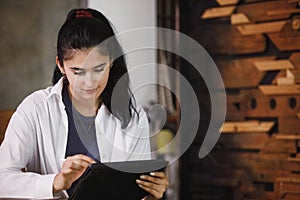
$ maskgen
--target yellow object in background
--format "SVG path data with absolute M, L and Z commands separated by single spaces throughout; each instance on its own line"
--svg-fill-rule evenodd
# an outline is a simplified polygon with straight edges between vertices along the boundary
M 171 143 L 170 143 L 174 137 L 174 133 L 170 130 L 166 129 L 162 129 L 158 135 L 157 136 L 157 142 L 156 140 L 157 146 L 157 150 L 159 154 L 170 154 L 175 153 L 175 144 Z

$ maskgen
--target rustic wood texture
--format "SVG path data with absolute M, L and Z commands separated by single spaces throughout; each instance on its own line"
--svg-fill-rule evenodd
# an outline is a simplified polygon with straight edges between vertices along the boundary
M 234 6 L 229 6 L 225 7 L 220 7 L 212 8 L 205 10 L 205 11 L 201 17 L 203 18 L 201 19 L 206 19 L 222 17 L 230 16 L 234 11 L 236 7 Z
M 274 126 L 274 122 L 269 122 L 251 121 L 244 121 L 242 122 L 225 122 L 222 127 L 221 129 L 222 133 L 238 133 L 249 132 L 256 133 L 267 132 Z
M 237 28 L 243 36 L 244 35 L 251 35 L 256 34 L 280 32 L 286 23 L 286 21 L 280 21 L 276 22 L 268 22 L 264 23 L 254 24 L 241 25 L 237 26 Z
M 296 116 L 282 116 L 284 117 L 279 117 L 278 122 L 278 132 L 282 134 L 299 134 L 300 132 L 300 127 L 299 118 Z
M 276 14 L 278 15 L 267 14 L 273 11 L 284 10 L 288 10 L 296 8 L 297 5 L 289 3 L 286 1 L 268 1 L 266 2 L 260 2 L 251 4 L 247 4 L 239 5 L 237 8 L 237 13 L 243 13 L 253 22 L 273 21 L 275 20 L 286 19 L 290 17 L 291 15 L 290 13 Z
M 289 58 L 289 59 L 293 65 L 293 67 L 294 65 L 296 69 L 300 69 L 300 52 L 295 52 L 291 54 Z
M 281 32 L 275 33 L 267 33 L 267 35 L 280 51 L 289 51 L 294 50 L 292 51 L 299 50 L 300 50 L 300 34 L 299 30 L 296 29 L 295 31 L 293 28 L 293 21 L 294 21 L 300 18 L 299 14 L 298 16 L 294 16 L 293 19 L 288 21 Z
M 242 103 L 240 105 L 240 113 L 244 113 L 245 117 L 256 118 L 277 118 L 283 116 L 296 116 L 300 109 L 300 96 L 267 96 L 257 89 L 252 89 L 250 90 L 243 90 L 240 95 L 242 99 Z M 290 102 L 296 102 L 296 105 L 294 105 Z
M 270 71 L 279 70 L 294 69 L 294 67 L 292 63 L 288 60 L 276 60 L 272 61 L 255 61 L 254 64 L 259 71 Z
M 196 199 L 207 200 L 218 199 L 247 200 L 300 199 L 300 86 L 300 45 L 299 41 L 300 29 L 300 0 L 244 0 L 235 4 L 236 8 L 230 16 L 206 19 L 199 17 L 206 10 L 218 6 L 217 1 L 212 1 L 210 5 L 206 4 L 201 1 L 202 9 L 189 7 L 188 14 L 198 13 L 198 21 L 192 24 L 189 34 L 199 42 L 208 52 L 212 57 L 219 69 L 227 92 L 227 109 L 226 118 L 221 135 L 216 145 L 206 158 L 200 159 L 197 156 L 205 134 L 205 128 L 201 127 L 192 145 L 185 154 L 182 164 L 184 173 L 184 186 L 183 199 Z M 195 76 L 192 83 L 197 85 L 195 90 L 200 102 L 204 101 L 202 97 L 201 89 L 203 85 Z M 243 31 L 242 27 L 246 27 L 244 34 L 254 34 L 252 35 L 243 35 L 238 29 Z M 272 30 L 274 24 L 279 26 Z M 206 109 L 211 104 L 205 104 Z M 183 68 L 191 73 L 189 69 Z M 187 24 L 186 29 L 191 24 Z
M 14 111 L 15 110 L 0 110 L 0 144 L 1 144 L 4 138 L 5 131 L 9 122 L 10 119 Z
M 250 21 L 245 14 L 241 13 L 237 13 L 239 14 L 232 14 L 230 17 L 232 26 L 233 25 L 247 24 L 251 22 Z
M 222 6 L 233 5 L 237 4 L 239 1 L 240 0 L 215 0 L 219 3 L 218 4 Z
M 265 147 L 269 140 L 269 138 L 268 134 L 264 133 L 256 134 L 258 133 L 247 133 L 245 134 L 222 134 L 219 139 L 216 147 L 218 148 L 231 149 L 245 149 L 252 150 L 259 149 L 259 150 Z
M 194 29 L 191 35 L 194 38 L 211 54 L 215 55 L 226 54 L 224 55 L 240 54 L 244 54 L 264 52 L 266 48 L 266 40 L 265 36 L 259 34 L 257 35 L 249 35 L 245 36 L 241 35 L 239 31 L 235 27 L 228 24 L 220 24 L 216 26 L 215 25 L 205 24 L 198 28 Z
M 232 59 L 228 60 L 216 61 L 216 64 L 218 67 L 222 76 L 223 81 L 226 88 L 234 88 L 253 87 L 257 86 L 265 74 L 256 69 L 254 63 L 266 61 L 270 62 L 276 58 L 273 56 L 267 56 L 265 57 L 246 58 L 244 59 Z
M 266 95 L 300 95 L 300 85 L 263 85 L 259 86 L 259 89 Z

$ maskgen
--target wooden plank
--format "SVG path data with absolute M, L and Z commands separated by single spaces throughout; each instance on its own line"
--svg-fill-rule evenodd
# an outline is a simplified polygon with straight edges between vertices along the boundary
M 260 85 L 259 88 L 265 95 L 299 95 L 300 93 L 300 85 Z
M 288 160 L 290 162 L 295 162 L 300 163 L 300 158 L 294 157 L 289 157 Z
M 237 106 L 233 104 L 227 104 L 226 109 L 226 119 L 228 120 L 237 121 L 241 121 L 245 120 L 245 117 L 244 112 L 243 112 L 237 108 Z
M 261 56 L 263 57 L 246 58 L 242 59 L 220 60 L 216 60 L 216 65 L 217 65 L 222 76 L 223 81 L 226 88 L 241 88 L 256 87 L 264 76 L 266 74 L 256 69 L 254 63 L 259 62 L 268 61 L 270 62 L 276 58 L 273 56 Z M 238 75 L 233 78 L 232 77 L 233 73 Z
M 247 166 L 249 167 L 244 168 L 251 179 L 255 182 L 275 182 L 276 178 L 280 177 L 279 176 L 283 177 L 291 175 L 291 173 L 292 172 L 278 169 L 277 170 L 265 168 L 256 167 L 252 166 Z
M 277 33 L 267 33 L 267 35 L 280 51 L 295 51 L 300 49 L 300 30 L 299 32 L 300 23 L 298 26 L 296 22 L 299 21 L 300 17 L 299 15 L 295 16 L 294 15 L 293 19 L 288 21 L 282 31 Z
M 273 16 L 275 15 L 290 14 L 300 13 L 300 9 L 296 8 L 293 8 L 289 9 L 282 9 L 267 11 L 267 15 Z
M 222 6 L 233 5 L 237 4 L 239 1 L 240 0 L 215 0 L 219 3 L 218 4 Z
M 1 144 L 4 138 L 5 131 L 9 122 L 9 121 L 11 117 L 14 112 L 14 110 L 0 110 L 0 144 Z
M 294 141 L 295 140 L 300 140 L 300 135 L 296 134 L 276 134 L 275 137 L 277 140 L 290 140 Z
M 295 83 L 295 79 L 294 78 L 286 77 L 280 77 L 282 78 L 277 78 L 277 85 L 294 85 Z
M 203 19 L 207 19 L 223 17 L 230 16 L 234 11 L 236 7 L 234 6 L 229 6 L 225 7 L 220 7 L 210 8 L 205 10 L 201 17 Z
M 280 170 L 295 171 L 299 171 L 300 169 L 300 165 L 297 163 L 288 162 L 287 157 L 288 159 L 288 154 L 286 154 L 280 155 L 279 153 L 269 154 L 262 154 L 250 152 L 233 152 L 235 151 L 227 152 L 223 150 L 222 151 L 214 151 L 212 152 L 212 156 L 219 165 L 223 165 L 227 164 L 228 166 L 240 168 L 247 168 L 252 167 L 259 168 L 263 168 L 271 170 Z
M 289 13 L 280 14 L 276 15 L 268 15 L 267 13 L 272 11 L 283 10 L 287 10 L 294 9 L 298 6 L 297 5 L 288 3 L 287 1 L 266 1 L 268 2 L 263 2 L 248 4 L 238 5 L 236 13 L 243 13 L 249 18 L 251 22 L 263 22 L 273 20 L 271 21 L 285 19 L 289 18 L 291 14 Z
M 231 94 L 227 94 L 226 96 L 227 100 L 226 113 L 226 119 L 229 121 L 244 121 L 245 119 L 244 114 L 240 109 L 240 104 L 242 101 L 242 99 L 240 95 L 238 94 L 235 95 Z
M 283 199 L 286 200 L 299 200 L 300 198 L 300 194 L 285 194 Z
M 287 194 L 289 193 L 292 194 L 296 194 L 300 195 L 300 184 L 298 183 L 279 181 L 276 181 L 274 185 L 274 189 L 276 193 L 280 194 L 281 197 L 282 195 L 282 197 Z M 286 199 L 285 197 L 284 199 Z
M 274 118 L 292 116 L 296 116 L 300 109 L 300 96 L 267 96 L 258 89 L 243 89 L 240 94 L 243 98 L 239 105 L 240 109 L 239 113 L 243 113 L 245 118 Z M 295 101 L 295 107 L 290 107 L 290 102 Z
M 290 31 L 288 32 L 284 31 L 280 33 L 273 33 L 267 34 L 268 36 L 271 40 L 276 46 L 280 51 L 291 51 L 300 50 L 300 32 L 298 31 Z
M 294 85 L 295 83 L 295 78 L 292 72 L 288 69 L 286 69 L 285 77 L 277 77 L 277 82 L 276 80 L 277 85 Z
M 278 120 L 278 132 L 281 134 L 289 134 L 287 135 L 294 134 L 300 134 L 300 127 L 299 118 L 296 116 L 286 116 L 282 117 L 279 117 Z
M 281 70 L 290 69 L 294 69 L 294 67 L 292 63 L 287 59 L 281 59 L 283 60 L 266 61 L 258 61 L 254 62 L 255 67 L 260 71 L 272 71 Z
M 249 35 L 245 36 L 241 35 L 239 31 L 233 26 L 229 24 L 208 24 L 199 26 L 192 31 L 189 35 L 195 39 L 201 45 L 212 55 L 229 55 L 240 54 L 259 53 L 264 52 L 266 48 L 266 38 L 262 35 Z M 194 51 L 194 48 L 189 50 Z
M 237 133 L 248 132 L 255 133 L 267 132 L 273 127 L 275 123 L 273 122 L 268 122 L 250 121 L 244 121 L 242 122 L 225 122 L 222 127 L 222 129 L 221 127 L 222 133 Z
M 239 186 L 239 184 L 240 180 L 238 178 L 234 177 L 215 177 L 206 173 L 205 174 L 197 173 L 198 174 L 189 175 L 188 178 L 191 184 L 199 186 L 209 186 L 228 187 L 232 187 L 234 188 Z
M 234 149 L 246 149 L 251 150 L 260 149 L 264 148 L 268 141 L 269 141 L 269 137 L 268 134 L 264 133 L 259 134 L 255 133 L 247 133 L 243 134 L 223 134 L 221 135 L 215 148 Z
M 275 22 L 269 22 L 257 24 L 253 24 L 241 25 L 236 26 L 239 31 L 240 31 L 242 35 L 249 35 L 256 34 L 269 33 L 280 32 L 286 23 L 286 21 L 277 21 Z
M 261 152 L 266 153 L 297 153 L 297 149 L 296 142 L 294 141 L 281 140 L 277 140 L 276 136 L 274 134 L 271 138 L 261 150 Z
M 245 14 L 241 13 L 237 13 L 239 14 L 233 14 L 230 16 L 231 24 L 233 25 L 246 24 L 250 23 L 250 21 Z
M 300 69 L 300 52 L 293 52 L 289 58 L 289 59 L 293 65 L 296 69 Z
M 265 191 L 249 191 L 246 196 L 248 196 L 242 199 L 245 200 L 269 200 L 278 199 L 278 197 L 276 193 L 275 192 Z

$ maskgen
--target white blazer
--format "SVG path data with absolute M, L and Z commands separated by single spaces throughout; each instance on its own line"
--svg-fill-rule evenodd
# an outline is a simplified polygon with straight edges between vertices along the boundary
M 26 97 L 16 110 L 11 119 L 5 134 L 5 138 L 0 147 L 0 198 L 18 198 L 41 199 L 64 198 L 68 197 L 66 191 L 63 191 L 53 197 L 52 190 L 52 186 L 55 175 L 59 172 L 65 155 L 68 131 L 68 119 L 64 104 L 62 101 L 62 94 L 63 80 L 61 79 L 56 85 L 37 91 Z M 108 162 L 132 160 L 151 159 L 148 123 L 145 112 L 139 107 L 139 123 L 135 116 L 131 121 L 126 129 L 121 129 L 121 124 L 119 120 L 109 112 L 105 106 L 101 105 L 95 119 L 96 135 L 100 156 L 102 162 Z M 21 169 L 26 167 L 27 172 L 22 172 Z

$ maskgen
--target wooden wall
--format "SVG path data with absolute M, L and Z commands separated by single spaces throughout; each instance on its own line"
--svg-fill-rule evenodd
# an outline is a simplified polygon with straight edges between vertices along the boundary
M 181 68 L 197 92 L 201 108 L 201 122 L 198 134 L 193 144 L 181 159 L 181 199 L 221 199 L 242 199 L 246 200 L 269 199 L 278 199 L 293 200 L 300 199 L 300 56 L 300 0 L 281 0 L 273 1 L 251 0 L 191 0 L 189 1 L 181 1 L 181 31 L 198 41 L 211 55 L 218 67 L 223 78 L 227 93 L 227 112 L 226 119 L 220 139 L 211 153 L 202 160 L 197 157 L 198 152 L 209 121 L 209 97 L 200 75 L 195 75 L 195 71 L 186 63 L 182 62 Z

